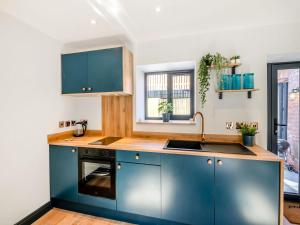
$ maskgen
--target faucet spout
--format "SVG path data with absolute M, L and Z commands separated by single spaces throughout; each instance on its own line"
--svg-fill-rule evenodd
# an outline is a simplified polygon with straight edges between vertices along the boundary
M 200 112 L 196 112 L 193 117 L 193 121 L 195 121 L 195 120 L 198 114 L 199 115 L 201 116 L 201 121 L 202 119 L 201 124 L 201 141 L 204 142 L 205 141 L 204 128 L 204 117 L 202 113 Z

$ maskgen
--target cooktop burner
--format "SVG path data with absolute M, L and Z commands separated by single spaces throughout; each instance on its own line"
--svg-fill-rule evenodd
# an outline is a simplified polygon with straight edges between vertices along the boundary
M 121 139 L 121 137 L 106 137 L 104 138 L 103 138 L 94 142 L 88 144 L 93 145 L 108 145 Z

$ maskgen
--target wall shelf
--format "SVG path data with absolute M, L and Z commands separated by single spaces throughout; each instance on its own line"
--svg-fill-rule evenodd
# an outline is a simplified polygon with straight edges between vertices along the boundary
M 238 90 L 216 90 L 216 91 L 219 95 L 219 99 L 223 99 L 223 93 L 227 93 L 238 92 L 247 92 L 247 96 L 248 98 L 252 98 L 252 93 L 253 91 L 257 91 L 260 89 L 240 89 Z

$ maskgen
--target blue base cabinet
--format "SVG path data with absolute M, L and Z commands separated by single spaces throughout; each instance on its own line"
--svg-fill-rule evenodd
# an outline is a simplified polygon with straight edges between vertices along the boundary
M 215 167 L 215 225 L 279 225 L 279 217 L 280 175 L 280 166 L 279 162 L 273 162 L 252 160 L 248 160 L 221 158 L 216 158 Z
M 161 154 L 162 203 L 162 219 L 188 224 L 199 225 L 214 225 L 214 158 L 191 156 Z
M 138 164 L 132 163 L 118 162 L 117 177 L 117 210 L 119 211 L 137 214 L 152 217 L 161 218 L 161 189 L 160 170 L 160 166 L 154 165 Z
M 50 188 L 51 198 L 56 198 L 64 200 L 69 201 L 77 202 L 78 198 L 78 156 L 77 149 L 73 147 L 59 146 L 50 146 Z

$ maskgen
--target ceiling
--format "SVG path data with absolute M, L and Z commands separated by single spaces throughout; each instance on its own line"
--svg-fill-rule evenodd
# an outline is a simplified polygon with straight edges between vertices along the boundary
M 64 43 L 115 36 L 124 35 L 135 41 L 143 41 L 196 33 L 202 33 L 219 30 L 288 23 L 300 22 L 300 0 L 294 0 L 188 0 L 25 0 L 0 0 L 0 10 L 12 15 L 43 32 Z M 97 23 L 92 24 L 91 20 Z

